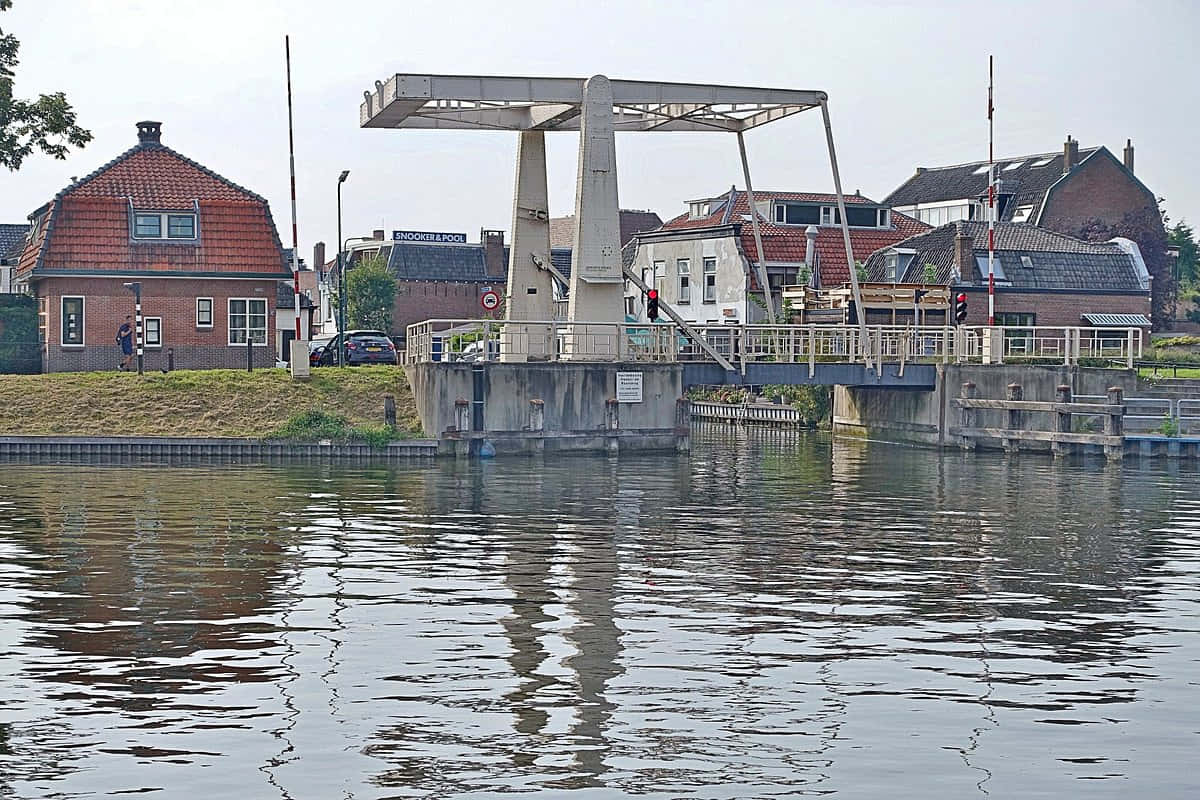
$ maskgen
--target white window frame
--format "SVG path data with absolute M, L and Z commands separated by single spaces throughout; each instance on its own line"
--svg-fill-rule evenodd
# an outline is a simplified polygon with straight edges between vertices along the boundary
M 889 228 L 891 224 L 890 213 L 890 209 L 884 208 L 878 208 L 878 227 L 884 229 Z
M 196 305 L 195 328 L 210 329 L 214 327 L 215 303 L 213 297 L 196 297 Z M 209 307 L 208 311 L 209 319 L 209 323 L 202 323 L 200 320 L 200 303 L 207 300 Z
M 234 330 L 244 330 L 240 328 L 235 329 L 232 324 L 234 314 L 232 304 L 239 301 L 247 303 L 245 312 L 247 337 L 251 330 L 258 330 L 249 328 L 250 308 L 250 302 L 263 303 L 263 313 L 264 325 L 262 329 L 263 333 L 263 341 L 253 343 L 253 347 L 268 347 L 267 340 L 270 326 L 269 315 L 266 298 L 232 297 L 227 300 L 227 339 L 229 347 L 246 347 L 246 341 L 233 341 Z
M 86 312 L 86 297 L 78 295 L 64 295 L 60 297 L 60 346 L 67 348 L 81 348 L 85 346 L 86 342 L 86 332 L 85 328 Z M 65 307 L 65 301 L 69 299 L 80 301 L 80 338 L 79 342 L 69 342 L 65 341 L 65 320 L 66 316 Z
M 677 284 L 678 288 L 677 303 L 682 304 L 690 304 L 690 259 L 686 258 L 676 259 L 677 269 Z
M 141 241 L 172 241 L 193 242 L 199 238 L 198 229 L 198 214 L 194 211 L 141 211 L 134 209 L 133 214 L 132 226 L 130 232 L 132 238 Z M 170 222 L 172 217 L 189 217 L 192 221 L 192 236 L 170 236 Z M 138 234 L 138 219 L 142 217 L 157 217 L 159 221 L 159 233 L 155 236 Z
M 820 214 L 820 226 L 829 226 L 833 224 L 833 209 L 829 206 L 822 206 Z
M 143 346 L 146 348 L 161 348 L 163 336 L 162 321 L 162 317 L 155 317 L 143 316 Z M 150 325 L 151 319 L 157 323 L 157 328 L 158 336 L 156 341 L 152 341 L 150 337 Z
M 656 289 L 661 295 L 665 278 L 666 268 L 666 260 L 657 260 L 653 262 L 653 283 L 649 284 L 651 288 Z
M 702 267 L 704 279 L 702 303 L 716 303 L 716 283 L 717 261 L 716 257 L 703 257 Z

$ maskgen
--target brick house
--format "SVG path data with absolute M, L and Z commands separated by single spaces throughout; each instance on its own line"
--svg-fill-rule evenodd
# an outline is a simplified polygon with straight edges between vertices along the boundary
M 997 182 L 997 220 L 1003 222 L 1026 223 L 1072 237 L 1103 241 L 1119 236 L 1136 241 L 1151 277 L 1155 326 L 1167 326 L 1174 311 L 1167 305 L 1173 293 L 1171 263 L 1167 256 L 1166 235 L 1155 194 L 1134 174 L 1134 148 L 1129 140 L 1120 160 L 1104 146 L 1080 150 L 1078 142 L 1068 136 L 1061 152 L 994 159 Z M 920 168 L 884 200 L 895 209 L 937 226 L 960 220 L 986 222 L 988 162 L 981 161 L 944 167 Z
M 30 226 L 26 224 L 0 224 L 0 294 L 12 292 L 13 278 L 17 265 L 19 261 Z
M 486 315 L 480 301 L 483 291 L 491 287 L 503 298 L 506 292 L 509 252 L 502 230 L 482 230 L 479 243 L 436 243 L 385 239 L 383 230 L 376 230 L 371 237 L 350 243 L 347 255 L 348 273 L 363 259 L 383 257 L 396 281 L 396 295 L 393 307 L 391 335 L 402 343 L 409 325 L 431 319 L 478 319 Z M 566 277 L 570 276 L 571 248 L 551 247 L 551 258 L 555 267 Z M 556 298 L 565 298 L 565 287 L 555 286 Z M 330 262 L 327 266 L 336 282 L 336 262 Z M 502 305 L 492 316 L 504 314 Z M 455 235 L 465 239 L 464 233 Z
M 658 230 L 636 234 L 627 249 L 632 249 L 631 266 L 647 285 L 654 285 L 666 302 L 687 321 L 701 324 L 761 322 L 766 312 L 751 297 L 762 294 L 754 266 L 757 253 L 746 192 L 734 188 L 715 198 L 688 202 L 688 211 L 668 221 Z M 764 264 L 774 293 L 785 285 L 804 284 L 819 288 L 836 287 L 851 280 L 835 195 L 814 192 L 754 192 L 765 254 Z M 859 195 L 845 195 L 852 250 L 856 261 L 862 261 L 875 250 L 929 229 L 930 227 Z M 626 314 L 645 317 L 643 293 L 629 285 L 626 291 Z
M 1087 242 L 1024 223 L 1000 223 L 996 225 L 994 261 L 996 324 L 1011 327 L 1056 326 L 1143 327 L 1148 333 L 1150 306 L 1150 276 L 1137 244 L 1125 238 L 1104 243 Z M 932 284 L 953 287 L 968 294 L 968 324 L 987 324 L 988 225 L 980 221 L 956 221 L 874 252 L 867 260 L 868 281 L 874 284 L 926 284 L 926 264 L 932 265 L 936 277 Z M 928 320 L 939 325 L 942 319 Z
M 291 274 L 266 200 L 161 144 L 161 123 L 139 122 L 138 144 L 91 174 L 71 184 L 30 216 L 31 229 L 15 275 L 18 288 L 37 296 L 44 372 L 115 369 L 121 354 L 114 334 L 126 315 L 134 313 L 134 297 L 126 283 L 141 282 L 146 368 L 164 367 L 171 349 L 176 368 L 243 367 L 248 338 L 255 366 L 274 366 L 276 284 Z

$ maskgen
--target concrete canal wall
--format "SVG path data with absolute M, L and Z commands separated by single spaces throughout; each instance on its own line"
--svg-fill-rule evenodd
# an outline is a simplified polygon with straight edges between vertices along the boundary
M 682 404 L 682 368 L 676 364 L 626 363 L 455 363 L 436 362 L 407 365 L 406 370 L 424 431 L 442 441 L 444 452 L 475 453 L 485 439 L 499 452 L 526 452 L 546 450 L 675 450 L 688 448 L 686 405 Z M 633 387 L 639 383 L 640 392 L 634 400 Z M 618 392 L 618 373 L 624 389 Z
M 888 441 L 910 442 L 934 446 L 958 446 L 950 431 L 959 427 L 959 410 L 953 402 L 959 397 L 962 384 L 969 381 L 976 384 L 975 396 L 979 398 L 1004 399 L 1008 384 L 1017 383 L 1022 386 L 1024 400 L 1055 401 L 1058 385 L 1070 385 L 1074 395 L 1104 395 L 1109 387 L 1121 387 L 1127 395 L 1136 394 L 1137 378 L 1133 370 L 1053 366 L 1001 365 L 950 365 L 938 365 L 936 386 L 932 391 L 901 391 L 860 386 L 835 386 L 833 401 L 833 424 L 835 433 Z M 1008 425 L 1007 411 L 977 411 L 976 425 L 981 428 L 1002 428 Z M 1054 415 L 1046 413 L 1025 413 L 1022 428 L 1028 430 L 1053 430 Z M 1030 445 L 1038 449 L 1051 447 L 1047 442 Z M 984 445 L 1001 446 L 999 440 Z

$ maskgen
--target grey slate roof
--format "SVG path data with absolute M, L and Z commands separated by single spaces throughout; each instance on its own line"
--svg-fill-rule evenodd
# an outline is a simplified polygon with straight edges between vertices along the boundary
M 988 178 L 987 173 L 976 174 L 980 168 L 987 165 L 987 160 L 945 167 L 922 168 L 883 201 L 888 206 L 906 206 L 961 199 L 975 199 L 986 197 Z M 1012 192 L 1014 196 L 1005 209 L 1001 221 L 1009 221 L 1018 206 L 1032 205 L 1036 214 L 1049 188 L 1063 176 L 1064 153 L 1059 152 L 1000 159 L 995 160 L 997 179 L 1000 183 L 999 192 Z M 1104 148 L 1079 149 L 1079 164 Z M 1046 159 L 1051 159 L 1042 167 L 1032 166 Z M 1018 167 L 1010 170 L 1005 168 L 1019 163 Z
M 392 245 L 387 267 L 398 280 L 441 282 L 463 282 L 486 283 L 500 282 L 506 280 L 509 248 L 505 247 L 504 267 L 496 274 L 488 275 L 485 264 L 483 244 L 451 245 L 396 242 Z M 551 248 L 551 258 L 553 265 L 569 278 L 571 268 L 571 250 L 564 248 Z
M 30 227 L 28 224 L 0 224 L 0 259 L 19 258 L 25 244 L 25 239 Z
M 1145 292 L 1134 258 L 1115 244 L 1086 242 L 1025 223 L 999 223 L 996 227 L 996 258 L 1012 287 L 1031 289 L 1097 289 Z M 890 283 L 886 263 L 887 256 L 892 250 L 916 251 L 906 271 L 897 282 L 920 283 L 924 280 L 924 265 L 931 262 L 937 270 L 937 283 L 944 285 L 950 282 L 954 266 L 954 237 L 960 228 L 972 237 L 973 255 L 986 258 L 988 228 L 985 222 L 959 222 L 945 225 L 874 252 L 866 261 L 869 282 Z M 986 277 L 975 264 L 962 275 L 960 285 L 986 285 Z M 1029 257 L 1032 267 L 1026 267 L 1021 256 Z

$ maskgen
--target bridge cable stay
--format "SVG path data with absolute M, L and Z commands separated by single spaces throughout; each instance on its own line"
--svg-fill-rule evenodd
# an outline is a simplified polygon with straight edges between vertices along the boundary
M 692 327 L 667 303 L 659 296 L 659 308 L 708 354 L 727 371 L 737 371 L 730 361 L 723 356 L 697 331 Z M 623 267 L 623 271 L 626 278 L 643 292 L 649 292 L 649 287 L 629 267 Z
M 849 231 L 844 198 L 836 156 L 831 124 L 826 99 L 820 99 L 819 103 L 823 117 L 839 212 L 846 256 L 861 342 L 864 364 L 868 370 L 872 369 L 872 361 L 869 334 L 865 320 L 866 312 L 863 302 L 855 264 Z M 881 370 L 877 362 L 874 366 L 877 375 L 881 375 Z

